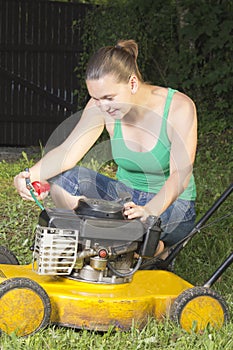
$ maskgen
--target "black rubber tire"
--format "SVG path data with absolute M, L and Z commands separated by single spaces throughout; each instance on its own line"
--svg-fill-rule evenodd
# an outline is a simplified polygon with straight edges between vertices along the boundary
M 45 290 L 36 282 L 28 278 L 18 277 L 20 278 L 12 278 L 6 280 L 0 284 L 0 304 L 2 298 L 7 297 L 7 293 L 11 293 L 13 290 L 13 297 L 16 290 L 16 292 L 20 289 L 24 289 L 26 295 L 26 292 L 31 291 L 40 302 L 43 307 L 39 314 L 41 316 L 41 320 L 37 320 L 36 317 L 38 309 L 36 309 L 36 305 L 32 306 L 32 304 L 27 304 L 27 298 L 25 297 L 17 301 L 23 306 L 23 310 L 29 310 L 28 307 L 35 307 L 35 312 L 30 312 L 31 322 L 30 324 L 36 324 L 35 328 L 30 330 L 20 329 L 21 323 L 23 324 L 25 320 L 23 318 L 26 312 L 22 314 L 19 313 L 19 316 L 22 316 L 22 322 L 17 320 L 18 323 L 16 332 L 17 336 L 22 337 L 26 337 L 32 335 L 36 333 L 40 330 L 48 326 L 50 321 L 51 311 L 51 305 L 49 297 Z M 7 328 L 8 319 L 2 321 L 2 324 Z M 0 333 L 8 333 L 4 330 L 0 329 Z M 12 318 L 14 318 L 13 311 L 12 309 Z M 13 307 L 10 304 L 9 307 Z M 17 312 L 19 310 L 14 310 Z M 11 320 L 8 321 L 11 323 Z
M 202 287 L 194 287 L 189 289 L 188 289 L 181 293 L 175 300 L 171 307 L 170 312 L 170 319 L 181 326 L 182 326 L 181 321 L 182 314 L 186 306 L 188 306 L 188 303 L 192 301 L 196 298 L 204 296 L 205 297 L 209 297 L 217 301 L 223 313 L 223 324 L 227 322 L 229 319 L 229 312 L 227 304 L 223 297 L 220 295 L 215 291 L 208 288 Z M 187 330 L 191 332 L 191 329 Z
M 19 265 L 19 262 L 16 256 L 9 250 L 5 247 L 4 246 L 0 246 L 0 264 L 6 264 L 15 265 Z

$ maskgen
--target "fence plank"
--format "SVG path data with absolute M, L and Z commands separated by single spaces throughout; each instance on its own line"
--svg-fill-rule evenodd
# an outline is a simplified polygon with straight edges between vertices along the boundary
M 0 0 L 0 101 L 2 107 L 0 111 L 0 145 L 38 145 L 39 140 L 44 143 L 56 126 L 76 110 L 74 92 L 78 87 L 78 81 L 75 76 L 74 69 L 77 64 L 81 49 L 79 32 L 74 32 L 72 27 L 73 21 L 84 17 L 89 6 L 81 4 L 56 2 L 44 0 Z

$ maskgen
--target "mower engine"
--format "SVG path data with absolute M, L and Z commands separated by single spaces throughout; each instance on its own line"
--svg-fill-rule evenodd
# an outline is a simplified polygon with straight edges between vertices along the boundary
M 110 284 L 130 282 L 134 273 L 139 269 L 143 258 L 149 258 L 153 257 L 155 251 L 161 234 L 160 223 L 160 219 L 150 216 L 144 225 L 140 220 L 128 220 L 124 215 L 121 203 L 96 199 L 81 199 L 76 210 L 50 209 L 43 210 L 40 215 L 36 232 L 33 259 L 33 268 L 38 274 L 45 275 L 64 275 L 72 279 L 97 283 L 110 283 Z

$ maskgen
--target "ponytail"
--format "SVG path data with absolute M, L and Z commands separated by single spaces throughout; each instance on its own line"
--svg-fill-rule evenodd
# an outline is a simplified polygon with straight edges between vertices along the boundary
M 130 76 L 134 74 L 138 77 L 139 81 L 143 81 L 141 74 L 138 68 L 137 62 L 138 52 L 138 47 L 137 43 L 133 40 L 121 40 L 114 46 L 108 46 L 100 48 L 90 59 L 88 65 L 87 64 L 86 77 L 85 75 L 86 80 L 92 80 L 99 79 L 108 74 L 111 74 L 115 76 L 118 82 L 128 82 Z

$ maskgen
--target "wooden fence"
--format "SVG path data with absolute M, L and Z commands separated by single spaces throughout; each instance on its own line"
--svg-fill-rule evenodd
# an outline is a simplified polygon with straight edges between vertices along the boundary
M 6 146 L 23 146 L 45 144 L 52 131 L 66 118 L 77 110 L 77 102 L 74 92 L 79 86 L 74 70 L 78 63 L 80 54 L 82 50 L 80 37 L 82 28 L 82 20 L 87 12 L 88 6 L 74 3 L 43 0 L 0 0 L 0 144 Z M 73 20 L 81 21 L 78 29 L 74 30 Z

